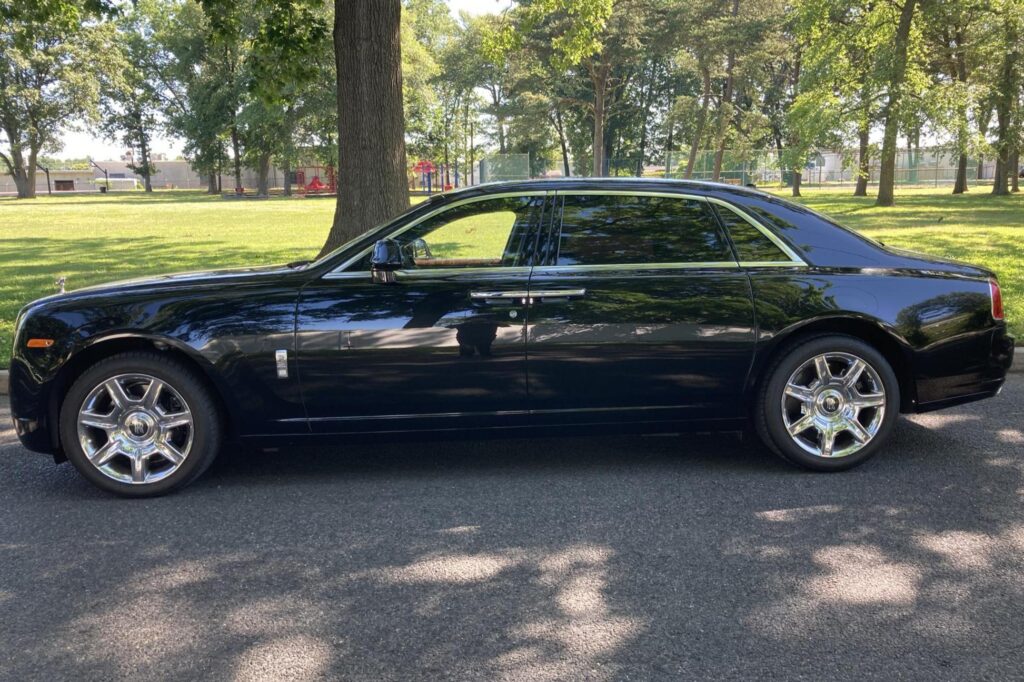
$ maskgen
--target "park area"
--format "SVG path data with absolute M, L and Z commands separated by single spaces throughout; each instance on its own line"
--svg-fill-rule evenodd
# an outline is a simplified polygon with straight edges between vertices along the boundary
M 147 193 L 42 196 L 30 204 L 0 197 L 0 341 L 0 367 L 8 366 L 15 316 L 24 303 L 54 293 L 56 279 L 65 277 L 69 289 L 138 276 L 203 269 L 279 263 L 314 257 L 324 242 L 335 208 L 334 200 L 274 198 L 260 201 L 230 201 L 196 192 L 168 191 Z M 801 202 L 885 244 L 984 265 L 999 274 L 1011 329 L 1018 338 L 1024 334 L 1024 193 L 994 198 L 985 190 L 954 196 L 946 189 L 902 190 L 896 207 L 875 207 L 873 197 L 852 197 L 850 191 L 805 190 Z

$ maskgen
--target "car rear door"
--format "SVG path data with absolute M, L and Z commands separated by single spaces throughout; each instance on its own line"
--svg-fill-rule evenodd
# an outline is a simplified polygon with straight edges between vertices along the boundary
M 527 343 L 530 402 L 534 423 L 596 423 L 731 418 L 743 416 L 743 389 L 754 350 L 755 326 L 750 287 L 706 198 L 659 192 L 575 190 L 557 193 L 554 220 L 542 239 L 530 286 L 531 307 Z
M 546 192 L 518 192 L 455 200 L 400 227 L 386 237 L 398 242 L 409 261 L 388 284 L 371 281 L 368 252 L 340 270 L 307 285 L 302 292 L 297 317 L 297 354 L 304 400 L 312 430 L 321 433 L 454 429 L 522 425 L 528 420 L 525 343 L 529 275 L 539 227 L 551 213 Z

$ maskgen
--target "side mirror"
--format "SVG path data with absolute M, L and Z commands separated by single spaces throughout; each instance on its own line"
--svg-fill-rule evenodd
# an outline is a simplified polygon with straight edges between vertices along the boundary
M 371 276 L 373 281 L 377 283 L 395 283 L 395 271 L 401 269 L 404 265 L 401 245 L 393 239 L 385 239 L 375 242 L 371 256 Z

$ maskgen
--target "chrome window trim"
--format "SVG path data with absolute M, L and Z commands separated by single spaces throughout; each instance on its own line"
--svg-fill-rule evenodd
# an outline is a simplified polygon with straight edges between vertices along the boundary
M 415 279 L 430 278 L 438 276 L 449 276 L 463 274 L 474 274 L 503 273 L 511 275 L 529 275 L 533 266 L 495 266 L 489 267 L 443 268 L 426 268 L 415 270 L 395 270 L 396 279 Z
M 707 197 L 708 202 L 722 207 L 734 213 L 765 236 L 787 256 L 789 257 L 790 261 L 741 261 L 740 265 L 744 267 L 766 267 L 801 266 L 805 268 L 808 264 L 785 242 L 748 213 L 730 202 L 714 197 Z
M 555 274 L 565 271 L 574 272 L 597 271 L 626 271 L 697 269 L 739 269 L 742 265 L 735 261 L 714 261 L 710 262 L 658 263 L 636 264 L 594 264 L 535 266 L 533 270 L 534 274 Z
M 516 197 L 537 196 L 547 197 L 553 193 L 549 190 L 533 190 L 529 191 L 508 192 L 489 194 L 457 200 L 439 207 L 402 226 L 395 231 L 387 234 L 381 238 L 393 238 L 400 235 L 419 224 L 443 212 L 463 205 L 487 200 Z M 349 273 L 344 270 L 357 262 L 372 251 L 373 246 L 371 245 L 321 277 L 324 279 L 349 279 L 352 275 L 367 276 L 370 274 L 361 272 Z M 508 271 L 509 267 L 497 266 L 492 268 L 440 268 L 429 271 L 435 273 L 451 271 L 458 272 L 463 272 L 487 270 L 495 270 Z M 407 274 L 413 271 L 399 271 Z

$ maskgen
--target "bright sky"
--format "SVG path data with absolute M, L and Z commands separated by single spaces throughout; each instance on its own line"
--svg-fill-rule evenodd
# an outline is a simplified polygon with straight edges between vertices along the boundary
M 72 130 L 65 133 L 63 150 L 54 156 L 61 158 L 80 158 L 88 156 L 103 160 L 119 158 L 124 151 L 124 146 L 112 142 L 89 130 Z M 452 13 L 457 16 L 460 11 L 465 11 L 471 14 L 495 13 L 509 7 L 511 0 L 446 0 Z M 171 159 L 182 153 L 182 145 L 179 140 L 158 137 L 153 140 L 153 152 L 167 154 Z

